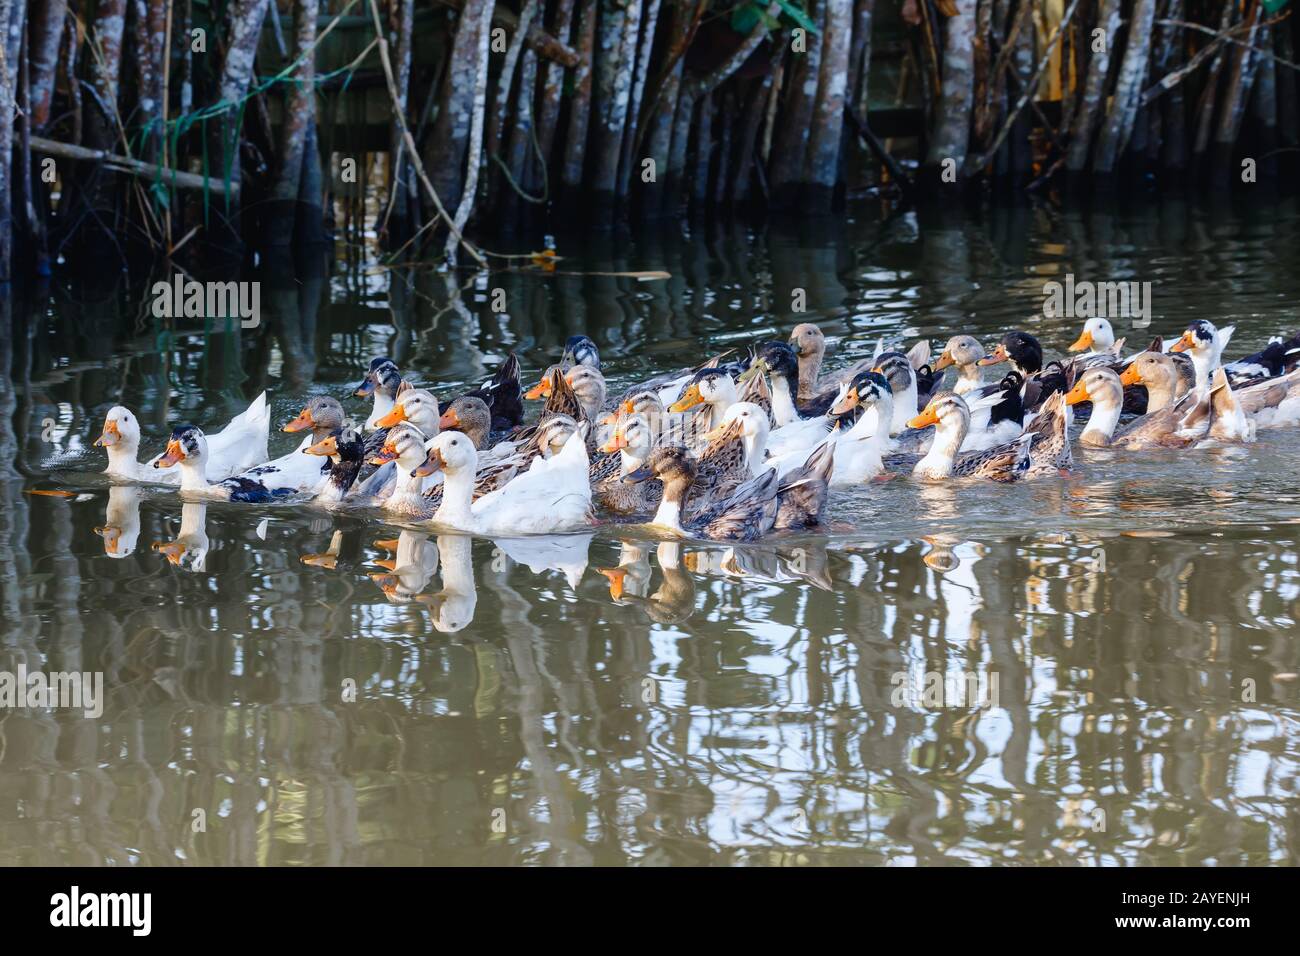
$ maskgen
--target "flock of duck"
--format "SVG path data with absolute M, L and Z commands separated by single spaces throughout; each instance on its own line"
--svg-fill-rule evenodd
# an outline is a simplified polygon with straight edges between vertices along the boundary
M 584 530 L 599 522 L 641 523 L 678 537 L 739 542 L 820 525 L 830 494 L 905 472 L 923 481 L 984 480 L 1011 482 L 1065 474 L 1072 466 L 1071 425 L 1087 416 L 1077 440 L 1084 446 L 1183 447 L 1253 441 L 1257 429 L 1300 422 L 1300 336 L 1277 337 L 1262 351 L 1225 365 L 1221 357 L 1233 331 L 1198 319 L 1176 341 L 1127 355 L 1106 319 L 1090 319 L 1070 349 L 1073 358 L 1046 362 L 1040 341 L 1025 331 L 1011 331 L 989 350 L 970 334 L 951 337 L 934 360 L 927 341 L 900 352 L 878 345 L 872 358 L 826 374 L 822 369 L 827 341 L 815 324 L 797 325 L 787 342 L 770 341 L 609 394 L 596 345 L 584 335 L 568 339 L 562 357 L 526 392 L 513 353 L 484 385 L 444 402 L 403 376 L 392 360 L 376 358 L 353 395 L 372 403 L 364 422 L 351 418 L 333 396 L 314 396 L 282 430 L 305 435 L 297 448 L 273 460 L 267 452 L 271 416 L 264 393 L 217 433 L 186 423 L 174 428 L 162 454 L 141 463 L 139 422 L 125 406 L 110 409 L 96 445 L 107 449 L 109 475 L 124 482 L 173 484 L 188 501 L 262 502 L 309 498 L 325 508 L 374 508 L 400 523 L 507 538 Z M 542 400 L 540 415 L 527 422 L 526 400 Z M 1009 365 L 1003 377 L 985 382 L 986 369 Z

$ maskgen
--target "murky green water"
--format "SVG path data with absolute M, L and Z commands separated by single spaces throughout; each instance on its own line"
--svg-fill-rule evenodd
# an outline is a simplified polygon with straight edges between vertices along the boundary
M 669 282 L 500 273 L 457 294 L 434 270 L 289 281 L 283 269 L 266 276 L 263 330 L 205 335 L 202 328 L 161 329 L 143 313 L 141 292 L 104 296 L 78 284 L 13 312 L 0 385 L 0 590 L 0 669 L 103 671 L 104 714 L 18 708 L 0 711 L 0 864 L 165 864 L 1293 864 L 1300 861 L 1300 656 L 1295 626 L 1300 587 L 1300 431 L 1273 433 L 1247 448 L 1181 453 L 1082 452 L 1073 478 L 1018 486 L 922 487 L 902 478 L 835 498 L 829 534 L 740 549 L 665 545 L 612 530 L 566 539 L 538 557 L 507 543 L 406 532 L 403 545 L 424 562 L 387 595 L 373 577 L 399 529 L 362 515 L 330 516 L 303 506 L 189 505 L 186 560 L 174 566 L 150 545 L 177 537 L 184 509 L 175 492 L 109 487 L 93 442 L 112 403 L 136 409 L 155 450 L 171 422 L 219 423 L 266 387 L 281 423 L 313 392 L 344 396 L 373 356 L 386 353 L 441 392 L 483 377 L 512 349 L 536 372 L 575 331 L 594 336 L 616 385 L 812 319 L 835 341 L 829 365 L 872 353 L 877 342 L 1029 328 L 1057 353 L 1077 335 L 1076 321 L 1041 319 L 1042 284 L 1052 277 L 1153 282 L 1155 320 L 1149 329 L 1116 329 L 1138 343 L 1202 317 L 1238 327 L 1229 354 L 1255 350 L 1275 331 L 1295 332 L 1300 272 L 1282 262 L 1300 232 L 1295 203 L 1232 211 L 1171 204 L 1104 215 L 1021 208 L 942 224 L 863 211 L 846 223 L 750 233 L 734 228 L 560 248 L 563 271 L 667 269 Z M 631 569 L 620 601 L 595 568 Z M 926 678 L 974 681 L 927 699 Z M 112 556 L 95 528 L 123 527 Z M 806 290 L 808 313 L 789 312 L 794 288 Z M 491 311 L 495 287 L 506 289 L 508 312 Z M 32 488 L 71 490 L 73 498 L 26 495 Z

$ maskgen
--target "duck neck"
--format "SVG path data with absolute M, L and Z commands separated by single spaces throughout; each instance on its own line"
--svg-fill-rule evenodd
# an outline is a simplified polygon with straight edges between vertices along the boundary
M 969 422 L 964 416 L 956 419 L 941 419 L 936 426 L 936 434 L 931 449 L 918 464 L 916 470 L 930 477 L 946 477 L 951 473 L 954 461 L 969 429 Z
M 806 354 L 798 357 L 798 396 L 802 399 L 809 399 L 816 391 L 821 367 L 824 357 L 824 349 L 815 349 Z
M 710 415 L 710 430 L 719 428 L 723 425 L 726 412 L 729 407 L 733 403 L 734 399 L 723 398 L 709 403 Z
M 977 363 L 972 362 L 968 364 L 959 366 L 953 391 L 959 395 L 963 395 L 983 385 L 982 374 Z
M 1197 390 L 1203 392 L 1207 389 L 1212 374 L 1219 367 L 1221 349 L 1216 336 L 1215 340 L 1208 346 L 1191 350 L 1191 357 L 1195 370 Z
M 651 523 L 678 532 L 682 532 L 681 519 L 681 513 L 682 505 L 690 480 L 678 480 L 665 483 L 663 498 Z
M 123 477 L 136 478 L 141 474 L 138 459 L 138 442 L 130 443 L 120 439 L 115 444 L 107 445 L 106 450 L 109 464 L 104 473 Z
M 1116 402 L 1109 395 L 1101 400 L 1094 399 L 1092 413 L 1079 440 L 1091 445 L 1105 446 L 1110 444 L 1122 411 L 1122 401 Z
M 917 386 L 913 377 L 906 389 L 896 395 L 893 407 L 890 431 L 891 435 L 896 435 L 907 429 L 907 422 L 917 415 L 918 409 Z
M 775 423 L 778 428 L 797 420 L 798 414 L 793 397 L 790 379 L 774 372 L 771 376 L 772 413 Z
M 472 520 L 471 502 L 475 479 L 475 468 L 464 467 L 444 471 L 443 493 L 441 503 L 434 517 L 435 521 L 453 525 L 464 526 Z
M 204 460 L 187 458 L 179 463 L 181 474 L 180 486 L 182 491 L 208 491 L 209 485 L 206 476 L 206 464 Z
M 412 471 L 422 463 L 423 458 L 413 463 L 399 458 L 395 463 L 395 486 L 389 502 L 389 508 L 405 506 L 417 502 L 425 488 L 426 478 L 411 475 Z
M 391 412 L 395 405 L 395 398 L 378 389 L 374 392 L 373 399 L 372 412 L 366 424 L 367 429 L 374 429 L 376 421 Z
M 761 472 L 766 450 L 767 430 L 760 427 L 755 430 L 753 434 L 747 433 L 742 433 L 742 441 L 744 446 L 746 463 L 751 476 L 756 476 Z
M 338 460 L 331 468 L 329 480 L 318 496 L 323 501 L 339 501 L 345 496 L 355 481 L 361 466 L 361 462 Z
M 1148 398 L 1146 413 L 1150 413 L 1162 410 L 1172 404 L 1176 398 L 1176 389 L 1177 375 L 1163 374 L 1159 383 L 1146 383 Z

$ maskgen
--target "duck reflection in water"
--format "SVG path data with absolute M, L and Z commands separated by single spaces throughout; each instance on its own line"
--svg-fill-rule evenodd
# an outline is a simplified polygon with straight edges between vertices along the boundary
M 612 568 L 602 568 L 597 570 L 608 579 L 611 598 L 618 604 L 628 603 L 624 597 L 643 598 L 647 594 L 652 574 L 649 558 L 649 546 L 624 539 L 621 543 L 618 567 Z
M 206 529 L 207 504 L 200 502 L 189 502 L 182 505 L 181 525 L 177 538 L 167 542 L 154 542 L 152 546 L 154 551 L 164 555 L 174 565 L 199 574 L 206 571 L 206 558 L 210 544 Z
M 778 549 L 759 547 L 729 548 L 718 550 L 697 550 L 685 556 L 682 563 L 692 572 L 709 575 L 736 578 L 756 583 L 787 583 L 795 581 L 804 581 L 826 591 L 832 590 L 833 584 L 828 568 L 828 555 L 824 543 L 810 542 L 796 546 Z
M 610 596 L 617 602 L 639 606 L 654 623 L 677 624 L 689 619 L 695 611 L 696 599 L 695 587 L 690 575 L 682 569 L 681 543 L 665 541 L 657 545 L 656 558 L 662 572 L 662 579 L 659 589 L 645 597 L 632 592 L 627 586 L 633 572 L 622 560 L 618 568 L 600 571 L 609 579 Z M 649 582 L 639 581 L 637 585 L 644 588 Z
M 104 551 L 107 556 L 117 559 L 128 557 L 134 553 L 140 531 L 140 490 L 137 486 L 125 485 L 115 485 L 109 489 L 104 524 L 95 528 L 95 532 L 103 539 Z
M 376 541 L 375 546 L 395 554 L 392 558 L 377 559 L 370 562 L 386 570 L 379 572 L 371 572 L 370 577 L 392 603 L 405 604 L 415 600 L 426 587 L 438 568 L 440 556 L 439 548 L 427 534 L 404 529 L 397 539 Z
M 503 538 L 494 540 L 497 551 L 494 557 L 502 555 L 517 563 L 527 566 L 533 573 L 538 574 L 554 570 L 562 573 L 570 587 L 576 590 L 587 568 L 589 547 L 594 534 L 576 534 L 537 535 L 526 538 Z
M 924 563 L 932 569 L 943 573 L 947 573 L 955 570 L 960 566 L 961 561 L 954 551 L 954 547 L 960 542 L 957 537 L 949 535 L 933 535 L 924 537 L 923 540 L 930 545 L 930 549 L 923 557 Z
M 473 621 L 477 602 L 477 593 L 471 556 L 472 537 L 458 535 L 440 535 L 437 539 L 436 550 L 441 561 L 442 590 L 434 594 L 418 594 L 413 598 L 428 608 L 434 628 L 443 633 L 454 633 L 463 629 Z

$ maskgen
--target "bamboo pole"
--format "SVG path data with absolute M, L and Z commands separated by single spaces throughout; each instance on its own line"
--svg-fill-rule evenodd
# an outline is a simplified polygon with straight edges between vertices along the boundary
M 227 194 L 227 186 L 220 177 L 205 176 L 168 168 L 106 151 L 56 141 L 34 136 L 30 138 L 33 152 L 72 160 L 103 164 L 107 169 L 142 178 L 155 179 L 179 188 L 205 190 L 221 195 Z M 238 184 L 232 182 L 230 190 L 231 195 L 238 195 Z

